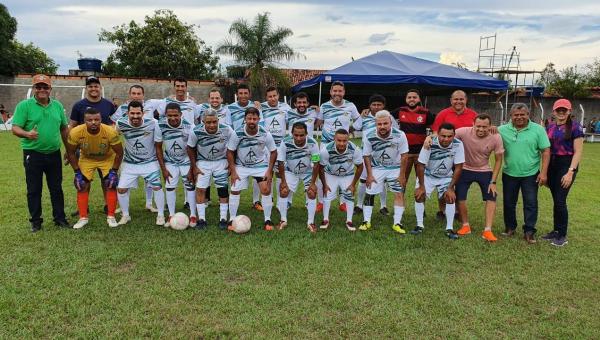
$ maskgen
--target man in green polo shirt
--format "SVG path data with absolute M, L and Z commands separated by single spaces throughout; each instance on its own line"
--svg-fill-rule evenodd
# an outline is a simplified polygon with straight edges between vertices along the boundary
M 513 236 L 517 227 L 516 212 L 519 190 L 522 192 L 524 216 L 524 237 L 528 244 L 535 244 L 535 229 L 538 213 L 538 187 L 545 184 L 547 180 L 547 171 L 550 158 L 550 143 L 544 128 L 540 125 L 533 122 L 529 119 L 529 109 L 525 103 L 514 103 L 510 111 L 512 121 L 502 126 L 498 129 L 502 138 L 505 151 L 502 181 L 503 181 L 503 198 L 505 231 L 502 235 Z
M 64 210 L 64 197 L 62 189 L 62 165 L 60 149 L 61 143 L 66 144 L 68 133 L 67 122 L 63 106 L 59 101 L 50 98 L 51 86 L 51 80 L 47 75 L 38 74 L 33 77 L 33 97 L 22 101 L 17 105 L 14 114 L 12 129 L 13 134 L 21 138 L 27 187 L 27 197 L 32 233 L 41 230 L 42 224 L 42 205 L 43 177 L 45 173 L 52 204 L 54 224 L 61 227 L 69 227 Z

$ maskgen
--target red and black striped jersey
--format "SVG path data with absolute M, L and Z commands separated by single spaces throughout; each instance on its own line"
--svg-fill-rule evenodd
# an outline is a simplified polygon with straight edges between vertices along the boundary
M 413 111 L 407 106 L 403 106 L 396 110 L 395 109 L 396 118 L 401 129 L 406 135 L 409 145 L 409 154 L 418 154 L 420 151 L 427 135 L 426 129 L 433 124 L 435 117 L 427 108 L 418 105 Z

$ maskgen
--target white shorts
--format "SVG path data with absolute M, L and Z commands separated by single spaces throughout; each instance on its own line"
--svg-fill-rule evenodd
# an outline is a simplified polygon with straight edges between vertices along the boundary
M 253 168 L 236 165 L 236 171 L 239 177 L 239 179 L 231 187 L 231 191 L 238 191 L 242 190 L 247 189 L 248 185 L 248 178 L 253 177 L 263 178 L 268 168 L 266 167 Z
M 330 190 L 324 199 L 329 201 L 333 201 L 337 197 L 338 189 L 342 192 L 342 195 L 345 200 L 351 202 L 353 201 L 353 196 L 351 192 L 346 190 L 352 183 L 353 175 L 347 176 L 336 176 L 325 173 L 326 183 Z
M 138 177 L 142 177 L 148 184 L 150 186 L 154 188 L 162 188 L 160 169 L 157 161 L 145 164 L 139 164 L 123 163 L 119 180 L 118 188 L 128 189 L 131 188 L 137 188 L 137 181 Z
M 287 184 L 288 187 L 290 191 L 295 192 L 299 182 L 303 182 L 305 192 L 308 188 L 312 177 L 312 173 L 301 174 L 297 174 L 287 171 L 285 171 L 285 177 Z
M 366 189 L 366 193 L 370 195 L 375 195 L 380 193 L 388 187 L 391 192 L 396 193 L 404 192 L 404 190 L 398 181 L 398 179 L 400 172 L 400 168 L 396 169 L 379 169 L 373 168 L 372 171 L 376 182 L 372 183 L 370 189 L 368 186 Z
M 363 166 L 363 167 L 360 178 L 361 181 L 365 181 L 367 177 L 367 173 L 366 166 Z
M 425 191 L 428 199 L 434 190 L 437 190 L 438 195 L 438 199 L 441 199 L 448 188 L 452 178 L 441 178 L 433 177 L 425 175 L 424 177 Z M 418 178 L 417 180 L 417 188 L 418 186 Z
M 188 189 L 193 187 L 191 183 L 187 179 L 187 175 L 189 171 L 190 167 L 189 165 L 181 165 L 166 163 L 165 165 L 167 169 L 171 175 L 171 178 L 166 180 L 165 184 L 165 188 L 169 189 L 173 189 L 177 187 L 180 178 L 182 179 L 184 186 Z
M 228 163 L 226 159 L 216 161 L 198 161 L 197 164 L 198 168 L 202 171 L 203 175 L 198 175 L 196 182 L 196 187 L 204 189 L 210 187 L 210 182 L 212 176 L 216 188 L 226 188 L 228 185 Z

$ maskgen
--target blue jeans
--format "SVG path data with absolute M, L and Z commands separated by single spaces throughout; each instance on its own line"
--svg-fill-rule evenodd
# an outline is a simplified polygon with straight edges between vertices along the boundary
M 536 181 L 538 174 L 525 177 L 514 177 L 503 173 L 502 177 L 503 185 L 503 196 L 504 218 L 505 228 L 513 230 L 517 229 L 516 208 L 519 192 L 521 190 L 523 201 L 524 224 L 523 226 L 524 232 L 536 232 L 535 226 L 537 222 L 538 210 L 538 184 Z

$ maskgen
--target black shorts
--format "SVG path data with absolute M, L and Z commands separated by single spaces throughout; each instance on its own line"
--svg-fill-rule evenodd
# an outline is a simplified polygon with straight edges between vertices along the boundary
M 467 196 L 470 185 L 474 182 L 478 183 L 481 190 L 482 197 L 484 201 L 496 201 L 496 197 L 491 193 L 488 192 L 488 187 L 492 179 L 493 172 L 489 171 L 484 172 L 472 171 L 463 169 L 460 177 L 456 185 L 456 199 L 459 201 L 463 201 L 467 199 Z

